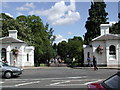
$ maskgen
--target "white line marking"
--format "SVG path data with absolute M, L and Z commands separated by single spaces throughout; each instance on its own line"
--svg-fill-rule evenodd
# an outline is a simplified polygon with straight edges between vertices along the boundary
M 25 83 L 14 85 L 16 87 L 26 85 L 38 83 L 40 83 L 40 81 L 37 81 L 33 82 Z
M 0 82 L 0 84 L 1 84 L 5 82 Z
M 80 77 L 66 77 L 69 78 L 77 79 L 80 78 L 86 78 L 88 76 L 82 76 Z
M 47 80 L 60 79 L 71 78 L 75 79 L 76 77 L 76 79 L 79 78 L 84 78 L 88 76 L 84 76 L 78 77 L 79 76 L 75 77 L 67 77 L 55 78 L 42 78 L 30 79 L 9 79 L 11 80 L 5 79 L 5 81 L 14 81 L 17 80 L 15 81 L 22 80 Z
M 99 80 L 97 79 L 78 79 L 76 80 L 68 80 L 71 81 L 88 81 L 95 80 Z M 53 82 L 56 81 L 67 81 L 65 80 L 52 80 Z
M 88 85 L 89 84 L 99 82 L 103 80 L 101 79 L 100 79 L 96 81 L 92 81 L 90 82 L 84 83 L 84 85 Z
M 63 82 L 59 82 L 51 84 L 49 85 L 53 86 L 51 85 L 56 85 L 66 83 L 71 82 L 69 81 L 65 81 Z
M 80 86 L 85 84 L 59 84 L 57 85 L 51 85 L 54 86 Z M 47 84 L 47 86 L 48 86 L 48 85 Z
M 76 86 L 87 85 L 91 83 L 99 82 L 103 80 L 104 79 L 100 79 L 98 80 L 89 82 L 78 84 L 79 83 L 75 84 L 63 84 L 68 82 L 65 82 L 67 81 L 61 80 L 64 82 L 53 83 L 52 86 Z M 69 82 L 76 81 L 88 81 L 88 79 L 83 80 L 85 79 L 81 80 L 69 80 Z M 90 80 L 94 80 L 96 79 L 92 79 Z M 55 80 L 51 80 L 54 81 L 55 81 Z M 56 81 L 57 81 L 58 80 L 56 80 Z
M 13 86 L 0 86 L 0 87 L 4 88 L 11 87 L 15 87 Z

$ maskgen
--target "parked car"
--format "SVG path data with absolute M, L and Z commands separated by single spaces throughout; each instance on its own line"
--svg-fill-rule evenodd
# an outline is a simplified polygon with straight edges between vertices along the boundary
M 10 78 L 14 76 L 20 76 L 18 75 L 22 74 L 23 69 L 19 67 L 14 66 L 10 66 L 7 64 L 1 61 L 0 62 L 0 75 L 5 78 Z
M 112 90 L 116 90 L 120 88 L 120 71 L 118 72 L 107 79 L 100 83 L 94 83 L 88 84 L 88 88 L 90 88 L 90 90 L 95 90 L 95 89 L 99 90 L 97 89 L 102 90 L 110 90 L 108 89 Z

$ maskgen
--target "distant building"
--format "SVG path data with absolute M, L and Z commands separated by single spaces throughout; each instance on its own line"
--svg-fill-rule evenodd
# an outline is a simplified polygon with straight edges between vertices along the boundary
M 90 55 L 91 59 L 93 55 L 96 56 L 97 60 L 97 64 L 103 66 L 120 66 L 120 34 L 110 34 L 109 31 L 110 24 L 102 24 L 100 25 L 101 31 L 101 35 L 93 39 L 92 40 L 90 44 L 88 45 L 84 45 L 84 63 L 87 64 L 87 59 Z
M 1 49 L 0 59 L 4 61 L 8 62 L 9 65 L 22 66 L 20 67 L 29 66 L 34 66 L 34 48 L 33 46 L 29 46 L 26 42 L 23 41 L 18 39 L 17 36 L 17 32 L 19 31 L 15 30 L 9 30 L 9 36 L 4 37 L 0 38 L 0 47 L 1 45 L 0 49 Z

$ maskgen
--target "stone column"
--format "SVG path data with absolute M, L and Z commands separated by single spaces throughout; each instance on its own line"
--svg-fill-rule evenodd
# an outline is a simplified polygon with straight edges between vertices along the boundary
M 2 46 L 2 42 L 0 42 L 0 61 L 2 61 L 1 58 L 1 54 Z
M 120 50 L 119 43 L 116 48 L 116 54 L 117 66 L 119 66 L 120 60 Z
M 10 64 L 10 54 L 11 50 L 9 45 L 6 49 L 6 56 L 7 58 L 6 59 L 8 63 L 9 66 Z
M 109 66 L 109 47 L 106 47 L 106 56 L 107 62 L 107 66 Z
M 120 45 L 119 43 L 118 55 L 118 65 L 120 68 Z

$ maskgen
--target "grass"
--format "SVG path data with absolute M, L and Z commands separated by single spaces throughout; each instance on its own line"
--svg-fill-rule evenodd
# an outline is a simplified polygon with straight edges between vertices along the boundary
M 40 64 L 40 67 L 46 67 L 48 65 L 44 64 Z

